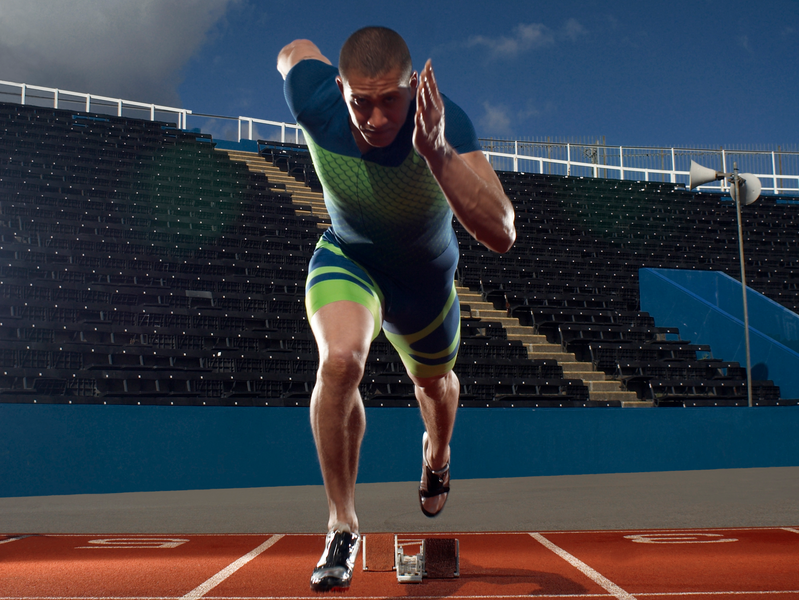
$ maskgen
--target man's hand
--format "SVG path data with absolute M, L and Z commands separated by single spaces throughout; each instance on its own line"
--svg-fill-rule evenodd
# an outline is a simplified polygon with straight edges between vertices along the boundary
M 415 127 L 413 137 L 413 143 L 416 150 L 432 167 L 432 163 L 441 161 L 452 150 L 445 138 L 445 125 L 444 104 L 438 89 L 432 67 L 432 61 L 428 59 L 420 75 L 416 93 L 417 106 L 415 117 Z
M 289 71 L 300 61 L 308 59 L 319 60 L 328 64 L 332 64 L 321 52 L 315 44 L 309 40 L 298 39 L 285 46 L 280 52 L 277 59 L 277 68 L 285 80 Z

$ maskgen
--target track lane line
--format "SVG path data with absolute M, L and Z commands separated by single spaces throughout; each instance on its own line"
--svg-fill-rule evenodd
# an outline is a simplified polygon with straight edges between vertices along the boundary
M 263 543 L 245 555 L 241 557 L 229 565 L 187 594 L 182 596 L 181 600 L 195 600 L 201 598 L 210 591 L 263 552 L 271 547 L 277 542 L 284 537 L 284 534 L 277 534 L 272 536 Z
M 33 533 L 29 535 L 23 535 L 11 537 L 8 538 L 3 540 L 0 540 L 0 544 L 4 544 L 9 543 L 30 537 L 33 537 Z
M 531 533 L 529 535 L 577 569 L 616 598 L 620 600 L 637 600 L 636 597 L 627 592 L 592 568 L 558 546 L 551 542 L 539 533 Z

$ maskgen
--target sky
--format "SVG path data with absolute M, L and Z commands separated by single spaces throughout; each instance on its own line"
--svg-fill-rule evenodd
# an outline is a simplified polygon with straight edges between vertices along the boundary
M 274 65 L 281 47 L 296 38 L 310 38 L 335 65 L 340 47 L 350 33 L 365 25 L 383 25 L 397 30 L 407 41 L 417 70 L 431 57 L 440 89 L 469 114 L 480 138 L 569 141 L 604 141 L 610 145 L 684 147 L 773 147 L 799 149 L 799 0 L 544 1 L 532 0 L 389 1 L 274 0 L 0 0 L 0 79 L 186 108 L 196 113 L 294 122 L 283 99 L 282 80 Z

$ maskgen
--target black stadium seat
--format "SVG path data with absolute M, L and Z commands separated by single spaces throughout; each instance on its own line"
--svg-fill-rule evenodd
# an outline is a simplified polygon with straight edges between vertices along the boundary
M 304 313 L 304 286 L 307 264 L 321 231 L 319 218 L 297 213 L 284 187 L 217 152 L 209 135 L 179 130 L 167 123 L 0 103 L 0 402 L 34 402 L 241 406 L 308 406 L 318 364 L 315 345 Z M 498 173 L 517 211 L 517 244 L 505 255 L 490 253 L 454 222 L 461 252 L 457 281 L 521 322 L 659 406 L 739 405 L 746 373 L 740 365 L 711 359 L 711 349 L 679 339 L 679 332 L 655 327 L 650 316 L 640 311 L 637 276 L 640 267 L 709 268 L 738 273 L 735 209 L 708 195 L 688 192 L 674 185 L 503 172 Z M 462 405 L 480 407 L 619 406 L 618 402 L 591 401 L 585 383 L 570 378 L 556 361 L 529 360 L 524 344 L 510 338 L 500 323 L 464 315 L 457 371 L 462 379 Z M 747 258 L 752 287 L 794 311 L 799 307 L 799 245 L 796 241 L 797 207 L 771 197 L 746 208 Z M 415 406 L 413 387 L 394 348 L 380 335 L 371 348 L 361 391 L 367 406 Z M 263 157 L 315 191 L 321 189 L 306 146 L 260 140 L 257 147 Z M 757 404 L 785 403 L 771 382 L 763 381 L 754 389 Z

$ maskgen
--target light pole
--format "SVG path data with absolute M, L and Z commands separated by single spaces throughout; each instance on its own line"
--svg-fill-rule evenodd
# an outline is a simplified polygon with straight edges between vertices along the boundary
M 730 182 L 730 194 L 736 205 L 740 269 L 741 277 L 744 323 L 748 406 L 753 407 L 749 321 L 748 316 L 747 293 L 741 209 L 741 203 L 748 205 L 757 200 L 762 189 L 760 181 L 754 174 L 739 174 L 737 163 L 734 163 L 733 173 L 722 173 L 699 165 L 692 160 L 689 175 L 689 188 L 693 189 L 698 186 L 716 180 L 725 179 Z

